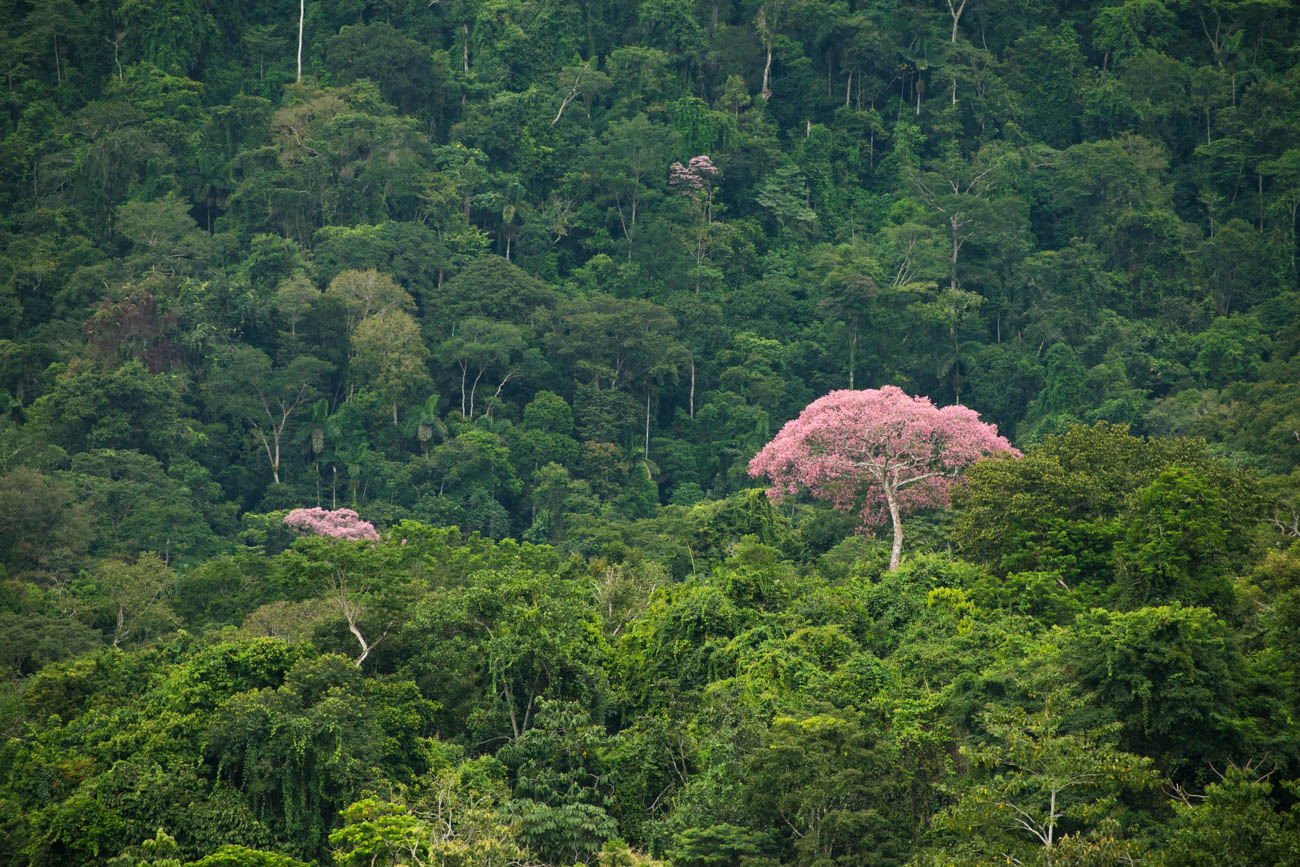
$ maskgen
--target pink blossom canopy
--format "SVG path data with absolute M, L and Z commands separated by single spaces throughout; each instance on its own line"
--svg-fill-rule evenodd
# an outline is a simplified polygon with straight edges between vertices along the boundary
M 718 170 L 708 155 L 701 155 L 691 158 L 685 166 L 679 162 L 674 162 L 670 167 L 670 174 L 669 181 L 670 185 L 698 191 L 704 189 L 706 182 L 710 181 L 718 174 Z
M 349 540 L 366 540 L 377 541 L 379 536 L 375 528 L 371 523 L 361 520 L 357 512 L 350 509 L 326 510 L 318 507 L 306 509 L 296 509 L 288 513 L 284 519 L 284 524 L 306 532 L 321 536 Z
M 811 403 L 750 461 L 749 471 L 752 476 L 766 475 L 774 482 L 767 495 L 774 500 L 805 490 L 838 508 L 858 510 L 865 525 L 877 525 L 889 521 L 888 500 L 891 493 L 901 513 L 948 505 L 949 483 L 958 472 L 984 457 L 1001 451 L 1019 455 L 1006 439 L 998 435 L 995 426 L 981 421 L 975 411 L 959 405 L 937 408 L 926 396 L 911 397 L 893 385 L 871 390 L 836 390 Z

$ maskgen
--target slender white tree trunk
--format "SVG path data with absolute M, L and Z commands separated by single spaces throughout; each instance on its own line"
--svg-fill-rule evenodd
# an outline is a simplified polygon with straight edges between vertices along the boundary
M 889 572 L 897 571 L 900 565 L 903 536 L 903 531 L 900 512 L 896 492 L 886 485 L 884 489 L 892 522 L 893 534 Z
M 958 32 L 958 24 L 968 0 L 962 0 L 958 5 L 954 6 L 952 0 L 948 0 L 948 5 L 952 19 L 951 43 L 955 44 Z
M 300 82 L 302 75 L 302 57 L 303 35 L 305 16 L 305 0 L 300 0 L 300 16 L 298 28 L 297 68 L 297 81 Z
M 1052 847 L 1054 835 L 1054 826 L 1057 815 L 1055 812 L 1057 789 L 1053 787 L 1050 793 L 1049 813 L 1048 820 L 1046 846 L 1048 848 Z
M 695 361 L 692 354 L 691 363 L 691 374 L 689 400 L 689 416 L 692 420 L 694 417 L 695 390 L 696 372 Z
M 763 38 L 766 51 L 766 57 L 760 94 L 765 101 L 770 100 L 772 93 L 769 86 L 770 82 L 770 71 L 773 54 L 773 35 L 768 26 L 766 15 L 766 5 L 759 8 L 758 16 L 755 22 L 759 31 Z
M 770 100 L 772 93 L 769 86 L 770 78 L 770 71 L 773 53 L 771 40 L 768 40 L 766 47 L 766 57 L 760 94 L 764 100 Z

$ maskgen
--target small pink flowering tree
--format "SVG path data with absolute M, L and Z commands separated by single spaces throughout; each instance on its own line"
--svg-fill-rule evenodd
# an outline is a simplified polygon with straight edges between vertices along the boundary
M 382 570 L 375 568 L 374 546 L 341 546 L 315 541 L 314 559 L 315 569 L 325 572 L 330 594 L 337 605 L 351 633 L 360 645 L 360 655 L 354 662 L 359 668 L 375 647 L 387 635 L 391 620 L 377 640 L 368 641 L 362 631 L 362 620 L 374 608 L 394 607 L 376 585 L 385 583 Z M 362 520 L 352 509 L 325 510 L 321 508 L 295 509 L 285 516 L 284 523 L 308 534 L 328 539 L 355 541 L 379 541 L 379 535 L 372 524 Z
M 776 500 L 803 490 L 839 508 L 857 510 L 867 528 L 891 521 L 893 530 L 890 571 L 898 569 L 902 550 L 902 515 L 921 509 L 947 506 L 949 485 L 956 475 L 983 457 L 1001 452 L 1020 455 L 991 425 L 980 421 L 977 413 L 963 406 L 935 407 L 927 397 L 911 397 L 893 385 L 876 390 L 836 390 L 810 404 L 752 459 L 749 466 L 751 476 L 767 475 L 774 483 L 767 496 Z
M 293 510 L 285 516 L 284 523 L 289 526 L 314 535 L 349 540 L 362 540 L 377 541 L 379 536 L 373 525 L 360 519 L 358 513 L 350 509 L 327 510 L 318 507 L 306 509 L 302 508 Z
M 708 155 L 700 155 L 692 158 L 684 165 L 680 162 L 674 162 L 670 167 L 669 183 L 673 186 L 706 193 L 711 190 L 712 182 L 719 172 Z
M 720 272 L 705 263 L 710 249 L 717 239 L 712 217 L 714 210 L 712 199 L 713 187 L 720 172 L 707 154 L 692 157 L 684 166 L 681 162 L 674 162 L 670 167 L 669 184 L 692 203 L 695 218 L 693 232 L 685 238 L 686 245 L 696 259 L 693 274 L 695 281 L 695 294 L 699 296 L 701 277 L 721 277 Z

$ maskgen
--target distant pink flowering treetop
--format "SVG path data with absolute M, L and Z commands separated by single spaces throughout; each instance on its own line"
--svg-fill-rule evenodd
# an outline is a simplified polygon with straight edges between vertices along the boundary
M 670 174 L 669 181 L 670 185 L 692 191 L 699 191 L 705 189 L 706 185 L 714 180 L 719 171 L 707 155 L 700 155 L 690 159 L 686 165 L 675 161 L 670 167 Z
M 977 412 L 963 406 L 935 407 L 927 397 L 911 397 L 893 385 L 876 390 L 835 390 L 810 404 L 750 461 L 751 476 L 767 475 L 774 483 L 767 496 L 775 500 L 804 490 L 838 508 L 857 510 L 866 528 L 891 521 L 894 532 L 890 571 L 898 569 L 902 544 L 902 515 L 922 508 L 947 507 L 949 485 L 957 473 L 984 457 L 999 452 L 1021 455 L 991 424 L 980 421 Z
M 349 540 L 366 540 L 377 541 L 379 536 L 375 528 L 371 523 L 361 520 L 357 512 L 345 508 L 332 511 L 318 508 L 296 509 L 285 515 L 284 523 L 299 530 L 321 536 Z

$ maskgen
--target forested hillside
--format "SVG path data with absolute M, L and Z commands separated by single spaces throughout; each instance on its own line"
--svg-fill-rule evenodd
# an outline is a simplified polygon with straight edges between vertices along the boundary
M 1300 7 L 1286 0 L 299 0 L 0 0 L 0 816 L 0 862 L 37 865 L 585 865 L 1300 864 L 1300 62 Z M 896 387 L 957 427 L 933 428 L 921 451 L 944 472 L 895 503 L 888 474 L 843 485 L 812 473 L 826 447 L 759 453 L 813 401 L 884 400 Z M 907 425 L 884 409 L 877 427 L 898 438 Z

